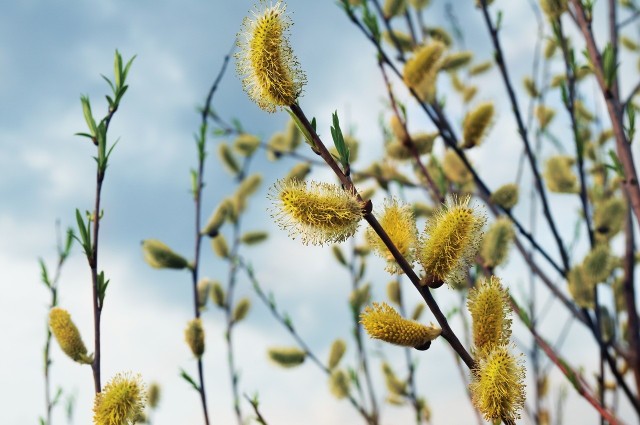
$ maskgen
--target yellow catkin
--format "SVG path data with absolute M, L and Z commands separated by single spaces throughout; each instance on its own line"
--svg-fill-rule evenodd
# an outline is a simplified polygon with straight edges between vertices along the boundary
M 410 0 L 411 5 L 418 10 L 421 10 L 428 6 L 431 2 L 431 0 Z
M 346 350 L 346 342 L 342 339 L 336 339 L 332 344 L 329 355 L 327 363 L 327 368 L 331 370 L 337 367 L 343 356 Z
M 473 66 L 469 69 L 469 73 L 471 76 L 475 76 L 480 75 L 488 71 L 492 68 L 493 64 L 491 61 L 486 61 L 477 64 Z
M 426 31 L 427 35 L 433 39 L 434 41 L 438 41 L 444 44 L 447 48 L 452 46 L 453 40 L 451 36 L 448 31 L 441 27 L 429 27 Z
M 240 196 L 244 197 L 248 197 L 256 192 L 260 186 L 262 182 L 262 177 L 259 173 L 255 173 L 243 179 L 238 188 L 236 193 Z
M 479 359 L 477 369 L 472 372 L 472 379 L 469 387 L 473 404 L 488 421 L 501 420 L 509 420 L 514 421 L 520 418 L 520 412 L 524 406 L 525 396 L 525 389 L 524 385 L 525 371 L 522 360 L 512 355 L 507 347 L 501 346 L 491 351 L 487 357 Z
M 587 254 L 583 261 L 584 270 L 593 282 L 604 282 L 612 273 L 614 265 L 610 249 L 608 244 L 598 244 Z
M 551 192 L 562 193 L 575 193 L 578 191 L 577 182 L 577 178 L 571 169 L 571 168 L 575 161 L 572 157 L 561 155 L 551 156 L 546 162 L 543 176 L 548 187 Z
M 285 178 L 285 180 L 296 180 L 303 181 L 308 175 L 311 171 L 311 167 L 309 163 L 304 162 L 296 164 L 294 167 L 293 166 Z
M 493 203 L 497 205 L 506 210 L 511 210 L 517 203 L 519 199 L 519 187 L 515 184 L 510 183 L 502 186 L 492 193 L 490 198 Z
M 96 394 L 93 410 L 94 414 L 93 420 L 95 425 L 121 425 L 132 424 L 142 414 L 146 400 L 146 390 L 139 375 L 133 375 L 128 374 L 118 374 L 111 379 L 104 387 L 101 392 Z
M 329 377 L 329 387 L 330 391 L 337 399 L 341 399 L 345 398 L 349 395 L 349 391 L 350 383 L 348 374 L 344 370 L 340 369 L 334 369 L 331 373 Z
M 387 298 L 393 303 L 397 305 L 401 305 L 400 290 L 400 284 L 398 280 L 391 280 L 387 285 L 386 290 L 387 294 Z
M 147 403 L 150 408 L 155 409 L 158 405 L 160 400 L 161 390 L 160 385 L 154 382 L 150 384 L 147 394 Z
M 205 348 L 205 337 L 204 330 L 202 326 L 202 322 L 200 318 L 194 319 L 189 322 L 185 331 L 185 340 L 195 357 L 200 358 L 204 352 Z
M 445 56 L 442 62 L 440 69 L 446 71 L 455 71 L 469 64 L 473 58 L 473 53 L 470 51 L 462 51 L 449 54 Z
M 441 58 L 445 50 L 445 45 L 437 40 L 425 45 L 416 51 L 415 55 L 406 62 L 403 73 L 404 80 L 407 86 L 415 90 L 417 90 L 424 82 L 430 86 L 434 85 Z
M 469 169 L 458 155 L 453 149 L 447 149 L 444 156 L 442 166 L 443 171 L 446 177 L 453 182 L 463 186 L 473 181 L 473 176 Z
M 242 79 L 244 89 L 252 100 L 257 103 L 260 108 L 269 112 L 275 112 L 276 108 L 294 104 L 301 93 L 306 80 L 304 73 L 300 69 L 299 64 L 291 48 L 287 36 L 288 28 L 293 24 L 286 13 L 286 5 L 279 0 L 274 4 L 261 0 L 260 7 L 252 11 L 252 16 L 244 18 L 242 31 L 238 35 L 237 70 Z
M 382 8 L 384 17 L 387 19 L 404 14 L 406 7 L 406 0 L 385 0 Z
M 372 338 L 382 340 L 392 344 L 408 347 L 420 348 L 427 348 L 431 341 L 441 334 L 441 329 L 433 325 L 427 326 L 419 323 L 415 321 L 402 318 L 398 312 L 386 303 L 374 303 L 366 308 L 360 316 L 360 321 L 367 333 Z
M 251 231 L 243 234 L 240 239 L 240 242 L 246 245 L 255 245 L 265 241 L 268 237 L 268 233 L 261 231 Z
M 540 96 L 540 93 L 535 82 L 534 82 L 532 78 L 527 76 L 523 80 L 523 85 L 525 89 L 525 90 L 530 97 L 536 98 Z
M 87 350 L 79 331 L 71 318 L 70 314 L 65 310 L 58 307 L 53 307 L 49 314 L 49 325 L 53 334 L 64 353 L 76 362 L 83 364 L 89 364 L 93 361 L 92 357 L 87 355 Z
M 363 218 L 362 206 L 354 195 L 333 184 L 318 182 L 303 182 L 295 180 L 279 180 L 271 189 L 269 195 L 275 206 L 273 216 L 280 228 L 289 232 L 289 236 L 294 237 L 299 236 L 304 244 L 322 245 L 328 243 L 342 242 L 352 236 L 357 231 L 359 221 Z
M 218 147 L 218 156 L 220 160 L 228 171 L 233 175 L 237 175 L 241 171 L 240 166 L 238 162 L 230 148 L 226 143 L 221 143 Z
M 269 359 L 279 366 L 286 368 L 290 368 L 295 367 L 303 363 L 306 357 L 306 352 L 295 347 L 273 347 L 268 350 L 268 355 Z
M 158 240 L 152 239 L 142 241 L 142 247 L 145 261 L 153 268 L 185 269 L 188 265 L 187 261 L 181 256 L 173 251 L 165 244 Z
M 463 140 L 462 147 L 468 149 L 480 145 L 488 130 L 493 120 L 495 112 L 494 106 L 492 102 L 486 102 L 480 104 L 466 115 L 463 124 Z
M 540 0 L 540 5 L 543 11 L 549 20 L 554 20 L 560 17 L 560 15 L 566 11 L 568 6 L 567 0 Z
M 224 290 L 219 282 L 214 281 L 211 286 L 211 297 L 214 304 L 221 308 L 225 307 L 226 301 L 226 296 Z
M 412 51 L 415 45 L 412 36 L 404 32 L 396 30 L 392 30 L 391 32 L 385 30 L 382 34 L 382 39 L 391 47 L 396 48 L 396 42 L 401 51 L 406 52 Z
M 593 308 L 595 304 L 594 301 L 594 287 L 595 283 L 585 271 L 581 264 L 573 267 L 569 272 L 567 277 L 569 293 L 577 305 L 583 308 Z
M 594 210 L 594 229 L 598 238 L 602 240 L 607 241 L 621 231 L 627 208 L 624 199 L 617 197 L 615 197 L 596 203 Z
M 233 148 L 239 153 L 245 156 L 251 156 L 256 150 L 260 145 L 260 140 L 257 136 L 247 133 L 243 133 L 238 136 L 233 142 Z
M 223 258 L 228 258 L 230 254 L 230 251 L 226 240 L 222 234 L 220 234 L 211 240 L 211 245 L 213 250 L 218 257 Z
M 251 302 L 249 298 L 243 297 L 237 304 L 233 312 L 232 318 L 234 322 L 238 322 L 244 319 L 248 314 L 251 308 Z
M 515 234 L 511 220 L 505 217 L 498 219 L 490 226 L 483 239 L 481 246 L 480 252 L 486 267 L 495 267 L 504 263 L 506 260 L 514 238 Z
M 201 310 L 205 309 L 208 300 L 210 295 L 211 287 L 213 282 L 209 279 L 203 278 L 198 281 L 197 288 L 197 298 L 198 308 Z
M 387 362 L 383 362 L 381 366 L 383 374 L 385 378 L 385 383 L 388 390 L 392 396 L 401 396 L 406 395 L 407 385 L 407 381 L 399 379 L 391 367 Z
M 464 103 L 468 103 L 472 101 L 475 97 L 478 91 L 478 87 L 476 86 L 468 86 L 464 88 L 462 92 L 462 98 L 464 102 Z
M 555 110 L 544 105 L 538 105 L 535 110 L 535 115 L 538 121 L 539 126 L 541 130 L 545 130 L 552 121 L 555 116 Z
M 229 210 L 228 202 L 221 202 L 217 207 L 212 214 L 203 228 L 201 233 L 204 235 L 207 235 L 211 237 L 215 237 L 227 218 Z
M 417 133 L 411 136 L 411 140 L 416 149 L 417 153 L 421 156 L 426 154 L 431 153 L 435 139 L 440 135 L 437 131 L 432 133 Z M 413 158 L 413 154 L 411 150 L 406 147 L 400 140 L 395 140 L 385 146 L 385 148 L 389 157 L 400 160 L 405 160 Z
M 469 291 L 467 306 L 472 318 L 472 331 L 475 350 L 481 357 L 496 347 L 508 344 L 511 336 L 511 321 L 510 317 L 511 310 L 508 301 L 508 292 L 503 288 L 499 278 L 492 276 L 488 279 L 481 279 L 476 286 Z
M 420 239 L 418 253 L 419 260 L 426 274 L 425 280 L 427 284 L 445 282 L 452 286 L 456 286 L 464 282 L 467 269 L 477 252 L 482 235 L 482 231 L 486 218 L 469 205 L 470 198 L 466 197 L 459 200 L 452 198 L 437 212 L 428 218 L 424 231 Z
M 411 264 L 415 261 L 415 250 L 417 242 L 417 230 L 412 209 L 409 205 L 401 204 L 397 199 L 386 199 L 383 212 L 377 215 L 378 220 L 395 246 L 403 257 Z M 373 251 L 387 261 L 386 271 L 392 274 L 401 274 L 402 270 L 385 244 L 375 232 L 372 228 L 367 228 L 367 240 Z
M 350 305 L 354 310 L 359 311 L 362 306 L 369 302 L 371 297 L 370 284 L 366 284 L 352 291 L 349 297 L 349 301 Z

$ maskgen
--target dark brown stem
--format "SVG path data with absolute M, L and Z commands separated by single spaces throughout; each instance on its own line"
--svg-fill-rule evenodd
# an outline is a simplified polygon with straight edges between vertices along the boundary
M 93 215 L 93 227 L 92 250 L 89 260 L 89 264 L 91 269 L 92 289 L 92 298 L 94 325 L 94 359 L 91 365 L 94 379 L 94 387 L 95 393 L 101 392 L 101 343 L 100 326 L 102 306 L 99 302 L 98 287 L 98 259 L 100 212 L 101 192 L 104 175 L 102 171 L 98 170 L 96 178 L 96 190 L 95 203 Z

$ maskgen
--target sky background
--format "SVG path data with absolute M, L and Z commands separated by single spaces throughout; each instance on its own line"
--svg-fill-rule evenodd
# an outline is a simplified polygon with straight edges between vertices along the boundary
M 190 276 L 184 272 L 153 270 L 143 262 L 140 246 L 142 239 L 158 238 L 189 258 L 193 248 L 193 203 L 189 194 L 189 170 L 197 164 L 193 136 L 199 125 L 198 110 L 253 1 L 79 1 L 51 2 L 25 0 L 0 3 L 0 295 L 0 424 L 34 424 L 45 409 L 42 364 L 48 293 L 39 280 L 38 256 L 52 268 L 55 260 L 55 221 L 72 226 L 75 209 L 90 210 L 94 194 L 94 148 L 88 141 L 73 134 L 85 130 L 79 95 L 89 95 L 96 116 L 103 116 L 107 87 L 99 74 L 111 76 L 114 50 L 118 49 L 125 59 L 137 55 L 129 75 L 129 89 L 109 130 L 110 141 L 121 138 L 111 158 L 103 192 L 104 217 L 101 223 L 100 263 L 111 280 L 103 312 L 103 382 L 122 370 L 141 374 L 145 382 L 161 383 L 162 400 L 153 420 L 155 424 L 201 424 L 199 397 L 178 375 L 180 367 L 195 375 L 195 361 L 183 340 L 183 329 L 192 315 Z M 288 6 L 293 22 L 291 43 L 309 80 L 301 104 L 308 115 L 317 117 L 320 135 L 328 135 L 331 113 L 338 109 L 343 124 L 361 140 L 359 165 L 364 166 L 382 153 L 382 139 L 377 122 L 384 105 L 384 88 L 376 66 L 374 50 L 333 1 L 289 0 Z M 350 340 L 349 275 L 336 265 L 328 248 L 304 247 L 270 222 L 266 191 L 297 162 L 287 159 L 270 163 L 261 152 L 251 168 L 264 176 L 263 185 L 251 201 L 243 229 L 270 231 L 269 242 L 244 250 L 264 287 L 275 294 L 279 306 L 290 314 L 304 339 L 323 360 L 332 341 L 339 336 L 349 341 L 346 360 L 354 364 L 355 344 Z M 357 414 L 347 402 L 335 400 L 328 391 L 325 375 L 310 362 L 294 370 L 281 370 L 267 361 L 266 348 L 291 344 L 295 343 L 254 296 L 244 275 L 238 283 L 238 297 L 251 296 L 254 306 L 247 320 L 236 327 L 236 350 L 241 392 L 260 394 L 262 412 L 271 424 L 361 423 Z M 429 351 L 419 354 L 418 389 L 432 407 L 435 424 L 469 423 L 474 418 L 449 347 L 437 340 Z M 515 165 L 521 150 L 502 84 L 495 70 L 477 80 L 480 90 L 477 101 L 495 99 L 499 118 L 483 148 L 470 154 L 491 188 L 515 179 Z M 211 307 L 203 317 L 208 342 L 204 359 L 209 406 L 214 423 L 233 423 L 222 314 Z M 523 107 L 528 106 L 519 83 L 531 69 L 531 55 L 537 29 L 530 1 L 495 1 L 504 13 L 503 45 Z M 240 118 L 246 130 L 263 138 L 283 129 L 288 117 L 284 111 L 269 115 L 250 102 L 242 91 L 232 61 L 212 104 L 225 119 Z M 89 268 L 76 244 L 60 280 L 59 301 L 71 314 L 88 344 L 92 339 Z M 93 386 L 90 368 L 72 363 L 53 343 L 52 383 L 76 397 L 75 424 L 90 424 Z M 492 58 L 490 42 L 479 12 L 467 1 L 451 2 L 464 33 L 466 47 L 474 51 L 478 62 Z M 234 182 L 211 154 L 206 164 L 203 217 L 207 217 L 220 200 L 234 191 Z M 583 328 L 576 324 L 565 344 L 572 365 L 594 369 L 593 346 Z M 589 406 L 570 389 L 565 423 L 598 423 Z M 571 238 L 576 201 L 563 196 L 552 196 L 563 236 Z M 500 274 L 518 297 L 527 283 L 526 270 L 515 254 Z M 368 274 L 375 300 L 383 300 L 388 276 L 381 261 L 371 261 Z M 201 275 L 226 280 L 227 266 L 215 258 L 204 240 Z M 542 326 L 552 340 L 568 317 L 553 303 L 552 312 Z M 410 409 L 384 406 L 382 416 L 384 425 L 411 421 Z M 403 350 L 372 342 L 368 345 L 397 365 L 403 364 Z M 445 1 L 435 0 L 426 21 L 449 28 L 444 12 Z M 410 130 L 433 130 L 425 117 L 409 106 Z M 623 92 L 636 83 L 635 63 L 623 64 Z M 447 113 L 458 126 L 466 111 L 458 101 L 447 103 Z M 444 290 L 437 293 L 445 311 L 453 307 L 456 299 Z M 373 368 L 380 400 L 385 394 L 377 359 Z M 314 170 L 313 179 L 333 181 L 327 170 Z M 54 414 L 54 423 L 65 423 L 61 408 Z M 524 220 L 528 220 L 526 205 L 515 211 Z M 628 407 L 621 403 L 622 417 L 632 420 Z M 516 326 L 516 337 L 527 342 L 529 337 Z M 214 153 L 219 140 L 212 138 L 207 150 Z M 406 290 L 411 305 L 418 300 L 413 290 Z M 567 124 L 560 121 L 556 130 L 562 132 Z

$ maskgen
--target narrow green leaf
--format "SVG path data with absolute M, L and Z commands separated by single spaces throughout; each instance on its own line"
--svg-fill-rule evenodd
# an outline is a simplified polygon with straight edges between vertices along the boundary
M 331 134 L 337 151 L 340 157 L 340 161 L 342 165 L 345 170 L 349 167 L 349 155 L 350 153 L 348 148 L 346 145 L 339 123 L 339 119 L 336 111 L 332 115 L 333 126 L 331 128 Z
M 608 153 L 610 158 L 612 162 L 612 164 L 606 164 L 606 167 L 615 171 L 620 177 L 624 179 L 625 178 L 624 173 L 624 168 L 617 155 L 611 148 Z
M 83 95 L 81 96 L 81 100 L 85 121 L 93 138 L 96 136 L 97 130 L 96 124 L 91 111 L 90 101 L 88 97 Z
M 192 386 L 195 390 L 199 392 L 200 390 L 199 386 L 195 381 L 184 369 L 180 369 L 180 376 Z
M 47 268 L 42 258 L 38 259 L 41 270 L 41 279 L 44 284 L 48 287 L 52 286 L 51 285 L 48 274 Z

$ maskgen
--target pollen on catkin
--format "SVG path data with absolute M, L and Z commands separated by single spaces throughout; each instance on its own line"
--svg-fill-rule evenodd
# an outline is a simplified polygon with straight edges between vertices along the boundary
M 76 326 L 72 320 L 70 314 L 65 310 L 55 306 L 49 313 L 49 325 L 53 334 L 64 353 L 76 362 L 83 364 L 91 364 L 93 359 L 87 355 L 87 349 Z
M 463 124 L 463 139 L 462 148 L 467 149 L 480 145 L 488 130 L 493 120 L 495 112 L 494 106 L 492 102 L 485 102 L 480 104 L 466 115 Z
M 402 318 L 398 312 L 390 306 L 384 302 L 380 304 L 375 302 L 370 306 L 366 307 L 360 317 L 360 321 L 367 333 L 372 338 L 382 340 L 392 344 L 420 349 L 426 348 L 431 341 L 441 334 L 441 329 L 434 325 L 426 326 L 415 321 Z
M 525 369 L 521 357 L 517 357 L 512 354 L 507 346 L 495 347 L 486 357 L 478 359 L 478 366 L 471 374 L 471 381 L 469 388 L 473 404 L 482 414 L 486 420 L 491 421 L 500 419 L 513 421 L 520 418 L 520 412 L 524 406 L 525 396 L 524 380 L 525 376 Z
M 281 1 L 271 4 L 261 0 L 260 5 L 252 11 L 252 17 L 245 17 L 242 29 L 238 36 L 238 46 L 240 50 L 235 56 L 237 60 L 237 72 L 241 76 L 244 90 L 259 107 L 268 112 L 275 112 L 276 108 L 294 104 L 301 93 L 306 80 L 304 73 L 300 69 L 299 64 L 290 46 L 287 36 L 288 28 L 293 24 L 286 13 L 286 5 Z
M 467 268 L 477 253 L 481 238 L 486 217 L 469 205 L 470 197 L 465 197 L 461 199 L 452 198 L 428 219 L 418 245 L 418 258 L 425 271 L 425 284 L 445 282 L 451 286 L 460 286 L 464 281 Z
M 146 401 L 146 390 L 139 375 L 127 374 L 118 374 L 111 379 L 104 387 L 101 392 L 96 394 L 93 411 L 95 425 L 126 425 L 133 424 L 142 412 Z
M 502 286 L 499 277 L 492 276 L 488 279 L 481 279 L 474 288 L 469 291 L 467 306 L 472 318 L 472 331 L 475 350 L 481 357 L 498 346 L 506 345 L 510 342 L 512 320 L 509 318 L 511 311 L 508 301 L 508 293 Z
M 402 204 L 397 199 L 386 199 L 383 212 L 377 216 L 380 223 L 395 246 L 403 257 L 411 264 L 415 261 L 415 250 L 417 242 L 417 234 L 418 234 L 412 209 L 410 205 Z M 372 228 L 368 228 L 366 234 L 368 243 L 372 248 L 375 253 L 383 258 L 387 261 L 386 271 L 392 274 L 401 274 L 402 270 L 387 247 L 384 243 Z
M 343 242 L 354 234 L 363 215 L 362 206 L 354 194 L 349 193 L 337 185 L 320 182 L 303 182 L 296 180 L 280 180 L 269 190 L 269 197 L 274 203 L 273 217 L 281 229 L 288 231 L 290 237 L 300 236 L 303 244 L 323 245 L 327 243 Z

